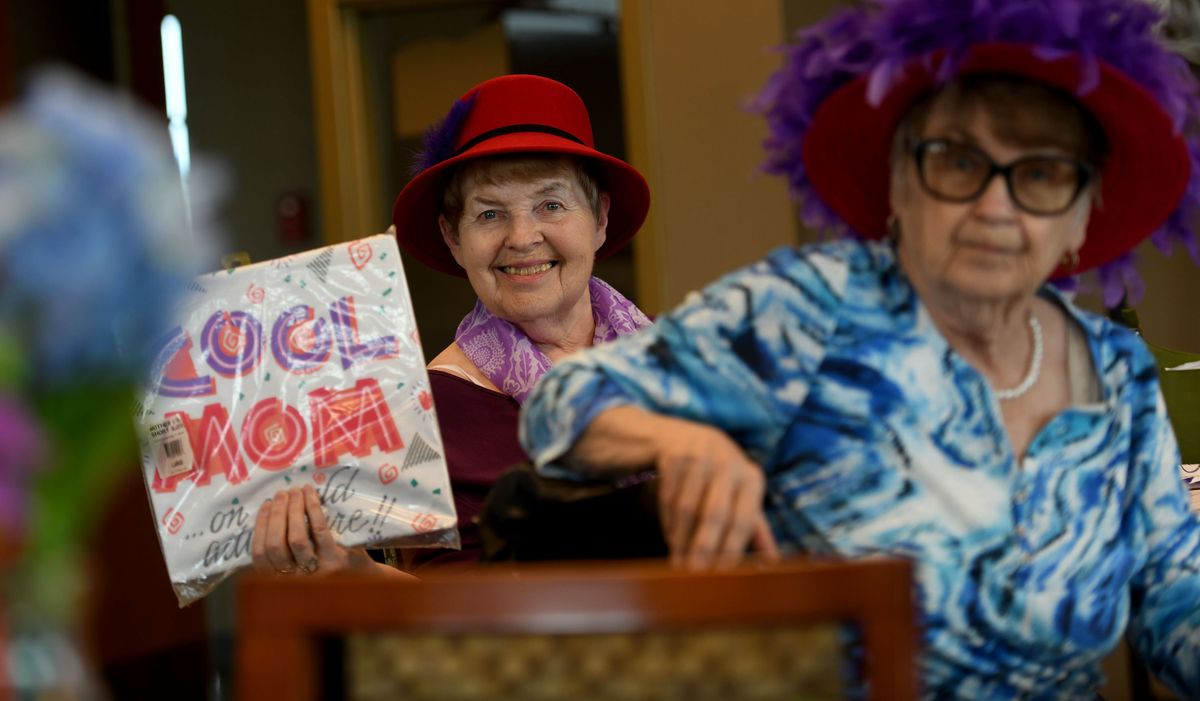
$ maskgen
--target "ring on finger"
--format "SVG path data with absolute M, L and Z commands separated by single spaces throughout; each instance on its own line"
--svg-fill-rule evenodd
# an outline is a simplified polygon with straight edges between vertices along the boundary
M 283 568 L 276 568 L 276 573 L 282 575 L 289 574 L 294 572 L 295 568 L 291 567 L 287 567 Z
M 305 563 L 299 566 L 306 574 L 311 574 L 317 570 L 319 566 L 319 562 L 317 558 L 313 557 Z

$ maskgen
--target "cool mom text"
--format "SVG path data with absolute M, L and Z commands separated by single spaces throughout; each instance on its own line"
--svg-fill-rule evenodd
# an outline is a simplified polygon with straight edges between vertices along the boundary
M 174 492 L 180 480 L 191 480 L 198 486 L 207 486 L 218 473 L 234 485 L 249 477 L 248 463 L 258 468 L 275 471 L 290 467 L 311 441 L 315 468 L 333 467 L 345 453 L 364 458 L 375 448 L 388 453 L 405 447 L 377 380 L 363 377 L 351 389 L 312 388 L 306 395 L 311 425 L 307 425 L 298 409 L 274 396 L 260 400 L 247 411 L 236 431 L 226 406 L 217 400 L 205 406 L 198 417 L 179 411 L 166 413 L 164 420 L 177 415 L 183 420 L 194 461 L 190 471 L 164 478 L 156 472 L 151 489 L 160 493 Z M 328 318 L 318 317 L 313 307 L 301 303 L 281 313 L 270 325 L 269 341 L 264 335 L 265 325 L 249 311 L 217 311 L 206 320 L 199 337 L 202 365 L 193 362 L 193 337 L 179 326 L 172 330 L 162 343 L 154 365 L 155 391 L 166 398 L 217 397 L 218 378 L 234 379 L 252 374 L 269 358 L 282 372 L 298 376 L 311 375 L 330 362 L 338 362 L 345 371 L 359 363 L 399 356 L 399 341 L 392 335 L 360 341 L 353 296 L 344 296 L 329 304 Z

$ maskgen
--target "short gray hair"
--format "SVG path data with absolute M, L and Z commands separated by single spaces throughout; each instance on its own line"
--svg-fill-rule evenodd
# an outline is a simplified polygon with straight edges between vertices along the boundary
M 598 168 L 591 159 L 551 154 L 539 155 L 520 154 L 509 156 L 498 156 L 478 158 L 454 168 L 450 173 L 442 189 L 441 213 L 447 220 L 455 233 L 464 208 L 464 190 L 466 184 L 496 184 L 511 179 L 529 180 L 553 175 L 564 172 L 570 173 L 580 188 L 595 219 L 600 220 L 602 193 Z

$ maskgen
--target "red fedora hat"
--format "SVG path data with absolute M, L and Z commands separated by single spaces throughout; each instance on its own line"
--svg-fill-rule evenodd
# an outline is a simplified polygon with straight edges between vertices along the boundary
M 862 0 L 800 31 L 784 51 L 783 65 L 765 84 L 757 104 L 769 123 L 764 171 L 785 176 L 805 222 L 815 229 L 875 238 L 883 235 L 889 211 L 891 140 L 897 124 L 919 96 L 967 73 L 993 73 L 1023 76 L 1066 91 L 1096 118 L 1106 133 L 1109 152 L 1100 173 L 1101 195 L 1093 209 L 1077 268 L 1055 271 L 1058 277 L 1097 268 L 1107 304 L 1117 302 L 1124 291 L 1137 295 L 1137 275 L 1130 249 L 1149 236 L 1164 253 L 1180 242 L 1190 250 L 1197 248 L 1194 224 L 1200 205 L 1200 89 L 1188 65 L 1165 37 L 1161 10 L 1141 0 Z
M 464 162 L 481 157 L 520 154 L 570 155 L 589 159 L 599 167 L 602 191 L 608 192 L 612 200 L 605 242 L 596 253 L 599 261 L 624 246 L 640 228 L 649 209 L 649 189 L 642 175 L 629 164 L 595 149 L 588 112 L 581 98 L 569 87 L 552 79 L 531 75 L 505 75 L 478 84 L 457 101 L 446 119 L 426 136 L 426 152 L 419 158 L 422 168 L 397 197 L 392 211 L 399 244 L 407 253 L 436 270 L 459 276 L 466 276 L 443 241 L 437 221 L 442 201 L 442 191 L 449 169 Z
M 980 73 L 1019 75 L 1072 93 L 1104 128 L 1109 150 L 1100 178 L 1103 190 L 1093 211 L 1076 268 L 1063 274 L 1082 272 L 1113 260 L 1134 247 L 1162 225 L 1178 205 L 1190 178 L 1190 160 L 1186 141 L 1174 129 L 1170 118 L 1146 90 L 1109 64 L 1099 61 L 1095 87 L 1082 94 L 1076 93 L 1084 73 L 1081 56 L 1074 54 L 1048 59 L 1039 56 L 1034 46 L 993 42 L 970 47 L 948 74 L 943 68 L 944 54 L 908 61 L 883 100 L 873 107 L 868 103 L 869 75 L 861 76 L 831 94 L 818 109 L 803 142 L 803 155 L 814 190 L 854 231 L 870 239 L 885 236 L 889 214 L 890 160 L 893 131 L 916 98 L 936 86 L 938 79 Z

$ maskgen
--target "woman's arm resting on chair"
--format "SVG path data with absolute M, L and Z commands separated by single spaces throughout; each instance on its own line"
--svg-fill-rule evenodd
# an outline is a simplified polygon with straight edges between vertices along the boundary
M 566 462 L 588 468 L 617 469 L 655 465 L 660 475 L 660 512 L 665 536 L 676 562 L 695 569 L 736 565 L 751 544 L 772 560 L 779 556 L 763 511 L 765 477 L 760 467 L 749 460 L 742 450 L 722 431 L 703 424 L 657 414 L 632 406 L 618 406 L 599 413 L 566 456 Z

